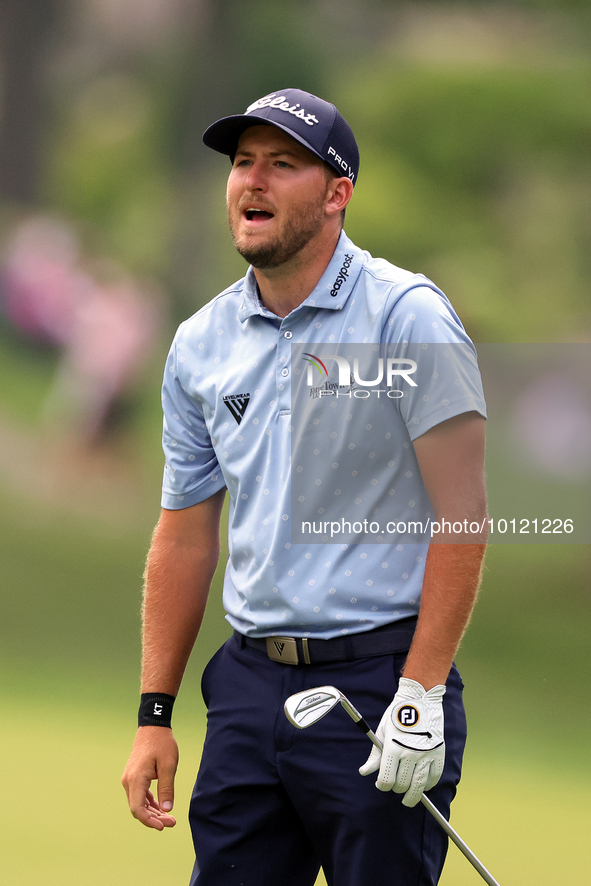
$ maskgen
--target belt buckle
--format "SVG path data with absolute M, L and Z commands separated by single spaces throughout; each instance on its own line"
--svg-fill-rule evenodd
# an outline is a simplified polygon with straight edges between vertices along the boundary
M 267 637 L 266 640 L 267 653 L 269 658 L 275 661 L 286 664 L 295 665 L 299 663 L 297 644 L 295 638 L 277 636 L 279 637 Z

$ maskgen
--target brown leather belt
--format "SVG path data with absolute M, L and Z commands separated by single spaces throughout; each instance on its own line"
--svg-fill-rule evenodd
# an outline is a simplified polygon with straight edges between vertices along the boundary
M 274 661 L 292 665 L 343 661 L 389 654 L 407 652 L 410 647 L 417 621 L 416 617 L 410 617 L 364 632 L 328 639 L 300 638 L 285 636 L 275 636 L 260 638 L 247 637 L 237 631 L 233 632 L 241 644 L 257 650 L 265 654 Z

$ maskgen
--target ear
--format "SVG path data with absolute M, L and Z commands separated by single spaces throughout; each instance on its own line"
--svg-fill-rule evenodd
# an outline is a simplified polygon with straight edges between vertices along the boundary
M 329 183 L 327 194 L 326 213 L 330 216 L 341 213 L 347 206 L 353 194 L 353 184 L 348 177 L 333 178 Z

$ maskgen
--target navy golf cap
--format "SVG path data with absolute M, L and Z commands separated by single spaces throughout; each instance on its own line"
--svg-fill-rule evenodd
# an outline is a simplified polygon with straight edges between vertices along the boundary
M 250 126 L 265 124 L 281 129 L 341 174 L 348 177 L 355 185 L 359 167 L 359 151 L 351 128 L 334 105 L 299 89 L 289 88 L 268 94 L 249 105 L 244 114 L 225 117 L 208 127 L 202 137 L 205 145 L 221 153 L 234 157 L 240 135 Z

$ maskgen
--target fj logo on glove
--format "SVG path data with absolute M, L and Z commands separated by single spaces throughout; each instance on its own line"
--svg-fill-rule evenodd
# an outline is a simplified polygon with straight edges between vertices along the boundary
M 400 725 L 407 728 L 415 726 L 419 722 L 420 716 L 417 708 L 411 705 L 404 705 L 397 711 L 397 718 Z

